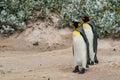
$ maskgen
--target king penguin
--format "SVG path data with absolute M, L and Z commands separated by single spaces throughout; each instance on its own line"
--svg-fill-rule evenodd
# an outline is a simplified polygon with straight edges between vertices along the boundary
M 73 24 L 75 28 L 73 32 L 73 52 L 74 64 L 74 68 L 73 72 L 76 73 L 77 72 L 81 74 L 85 73 L 86 68 L 88 68 L 87 59 L 88 61 L 88 55 L 87 55 L 89 52 L 89 44 L 86 36 L 84 31 L 83 30 L 83 29 L 80 23 L 75 21 L 73 21 Z M 79 67 L 82 67 L 81 71 L 80 69 L 79 71 Z
M 89 52 L 90 60 L 89 64 L 93 65 L 94 63 L 98 63 L 97 54 L 97 44 L 98 46 L 97 37 L 97 33 L 95 25 L 93 21 L 90 21 L 90 18 L 87 16 L 83 16 L 85 17 L 82 17 L 83 22 L 82 26 L 83 24 L 83 29 L 85 33 L 89 43 Z

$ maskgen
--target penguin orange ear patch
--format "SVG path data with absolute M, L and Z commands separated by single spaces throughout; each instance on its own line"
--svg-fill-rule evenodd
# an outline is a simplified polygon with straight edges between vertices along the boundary
M 89 17 L 89 20 L 91 20 L 91 17 Z
M 78 27 L 82 26 L 81 25 L 81 23 L 78 23 Z
M 82 17 L 80 18 L 83 20 L 86 18 Z

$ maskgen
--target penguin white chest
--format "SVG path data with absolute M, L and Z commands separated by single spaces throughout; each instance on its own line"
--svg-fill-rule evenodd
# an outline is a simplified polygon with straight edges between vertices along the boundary
M 93 33 L 92 29 L 89 24 L 85 24 L 87 23 L 83 24 L 83 28 L 87 37 L 89 43 L 90 49 L 93 49 Z
M 83 61 L 87 62 L 86 61 L 86 44 L 81 34 L 79 33 L 81 32 L 74 31 L 73 34 L 73 43 L 74 55 L 74 59 L 75 65 L 82 65 Z
M 83 26 L 83 28 L 87 37 L 89 44 L 90 57 L 93 62 L 94 60 L 94 58 L 95 54 L 93 50 L 93 38 L 94 38 L 92 29 L 90 25 L 86 23 L 84 23 Z

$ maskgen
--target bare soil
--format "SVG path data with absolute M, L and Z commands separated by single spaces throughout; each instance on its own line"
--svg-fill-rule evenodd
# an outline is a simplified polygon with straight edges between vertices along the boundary
M 85 74 L 76 74 L 72 72 L 73 68 L 73 60 L 72 51 L 71 47 L 63 49 L 50 51 L 42 52 L 41 52 L 34 50 L 26 51 L 8 50 L 0 51 L 0 80 L 119 80 L 120 76 L 120 41 L 115 41 L 108 39 L 104 39 L 106 40 L 99 40 L 98 54 L 99 64 L 94 65 L 89 67 L 86 72 Z
M 98 54 L 99 64 L 94 65 L 89 67 L 86 72 L 85 74 L 80 74 L 74 73 L 72 72 L 73 68 L 73 59 L 71 46 L 68 47 L 70 48 L 61 49 L 57 50 L 55 49 L 51 51 L 40 52 L 36 50 L 22 50 L 6 50 L 5 46 L 3 46 L 2 50 L 0 52 L 0 80 L 119 80 L 120 78 L 120 41 L 118 40 L 105 39 L 103 40 L 99 40 Z
M 45 23 L 39 20 L 38 20 L 34 23 L 30 22 L 29 26 L 32 26 L 20 34 L 16 34 L 11 36 L 7 38 L 0 37 L 0 80 L 120 80 L 120 40 L 116 40 L 108 39 L 99 40 L 98 53 L 99 64 L 93 65 L 88 68 L 85 74 L 81 74 L 75 73 L 72 72 L 74 67 L 73 68 L 73 63 L 72 44 L 71 30 L 67 28 L 59 30 L 55 28 L 54 27 L 58 24 L 55 24 L 58 19 L 52 15 L 51 19 L 53 23 Z M 45 24 L 49 24 L 49 27 L 46 27 Z M 36 45 L 32 45 L 36 43 L 38 44 Z

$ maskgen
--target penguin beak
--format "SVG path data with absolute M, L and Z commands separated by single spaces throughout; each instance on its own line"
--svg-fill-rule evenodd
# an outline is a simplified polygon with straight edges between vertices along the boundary
M 91 17 L 89 17 L 89 20 L 91 20 Z
M 74 21 L 72 21 L 72 24 L 74 24 Z
M 73 22 L 70 24 L 74 25 L 75 21 L 71 21 Z

